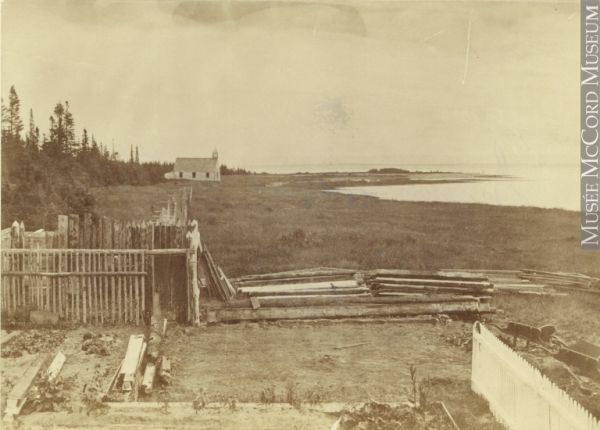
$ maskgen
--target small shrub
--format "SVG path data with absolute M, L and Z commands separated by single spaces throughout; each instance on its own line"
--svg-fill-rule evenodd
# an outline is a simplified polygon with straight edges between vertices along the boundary
M 260 397 L 260 401 L 263 403 L 268 404 L 275 403 L 276 401 L 276 397 L 275 388 L 272 384 L 271 386 L 267 387 L 261 391 Z
M 296 408 L 300 408 L 301 404 L 301 399 L 299 395 L 298 388 L 298 384 L 292 381 L 289 381 L 286 386 L 286 402 Z

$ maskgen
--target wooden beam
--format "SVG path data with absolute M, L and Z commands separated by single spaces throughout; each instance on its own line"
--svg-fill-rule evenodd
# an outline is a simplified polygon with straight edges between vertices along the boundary
M 284 277 L 272 279 L 265 279 L 239 280 L 232 279 L 233 283 L 240 287 L 263 286 L 269 285 L 284 284 L 307 283 L 332 281 L 341 281 L 354 279 L 351 275 L 343 274 L 332 274 L 330 275 L 312 276 L 290 277 Z
M 19 330 L 17 330 L 0 337 L 0 345 L 1 345 L 9 341 L 13 338 L 17 336 L 21 333 Z
M 51 363 L 47 370 L 48 381 L 52 381 L 57 377 L 61 370 L 66 360 L 66 356 L 62 352 L 58 352 Z
M 49 272 L 9 272 L 2 272 L 1 275 L 4 276 L 37 276 L 54 277 L 77 276 L 114 276 L 118 275 L 119 276 L 123 275 L 128 276 L 144 276 L 148 273 L 145 272 L 137 271 L 107 272 L 63 272 L 59 273 Z
M 371 272 L 370 277 L 409 277 L 417 279 L 421 278 L 424 279 L 454 280 L 475 281 L 488 281 L 488 277 L 477 276 L 477 274 L 471 274 L 463 272 L 459 272 L 455 273 L 446 271 L 425 271 L 403 270 L 383 269 L 379 269 Z
M 265 280 L 298 277 L 325 276 L 330 275 L 347 275 L 352 276 L 358 271 L 351 269 L 321 268 L 313 268 L 311 269 L 303 269 L 281 272 L 251 275 L 247 275 L 236 279 L 236 281 Z
M 145 394 L 149 394 L 152 392 L 154 380 L 156 372 L 156 366 L 152 363 L 148 363 L 145 369 L 141 387 Z
M 132 391 L 135 387 L 136 376 L 143 357 L 145 352 L 146 344 L 143 335 L 131 335 L 129 341 L 125 357 L 119 372 L 119 377 L 122 391 Z
M 345 280 L 343 281 L 321 282 L 313 283 L 291 284 L 280 284 L 264 286 L 240 287 L 237 291 L 250 293 L 251 292 L 269 292 L 284 291 L 303 290 L 314 289 L 331 290 L 349 288 L 357 288 L 358 284 L 356 280 Z
M 250 297 L 275 296 L 287 296 L 310 295 L 342 295 L 363 294 L 371 292 L 368 288 L 362 287 L 358 287 L 356 288 L 326 289 L 314 289 L 283 291 L 254 291 L 247 293 Z M 243 294 L 243 289 L 239 291 Z
M 27 400 L 27 393 L 41 369 L 42 364 L 41 360 L 38 360 L 28 368 L 18 382 L 13 387 L 7 397 L 7 402 L 3 421 L 8 422 L 13 421 L 15 417 L 19 415 L 23 407 Z
M 442 279 L 410 278 L 396 277 L 398 278 L 388 277 L 378 277 L 371 279 L 371 283 L 386 284 L 417 285 L 438 286 L 443 287 L 445 286 L 452 287 L 478 288 L 482 289 L 489 288 L 493 285 L 487 281 L 467 281 L 459 279 Z
M 343 305 L 347 304 L 372 305 L 425 303 L 426 304 L 462 302 L 479 303 L 478 298 L 467 296 L 445 295 L 417 296 L 384 296 L 356 295 L 352 295 L 314 296 L 267 296 L 259 298 L 261 308 L 270 307 L 300 307 L 315 306 L 313 307 Z M 210 309 L 245 308 L 252 308 L 250 299 L 244 299 L 240 300 L 232 300 L 226 304 L 210 307 Z
M 488 303 L 480 303 L 475 300 L 463 300 L 465 301 L 428 303 L 367 304 L 341 305 L 306 307 L 268 308 L 262 307 L 258 309 L 226 309 L 208 310 L 207 315 L 207 320 L 215 322 L 227 322 L 255 320 L 300 319 L 360 317 L 415 315 L 443 313 L 447 314 L 460 313 L 480 313 L 492 311 Z
M 456 294 L 484 294 L 486 295 L 493 294 L 494 290 L 493 288 L 481 289 L 465 288 L 448 286 L 442 287 L 419 285 L 408 285 L 386 284 L 374 284 L 371 289 L 375 292 L 427 292 L 443 293 Z

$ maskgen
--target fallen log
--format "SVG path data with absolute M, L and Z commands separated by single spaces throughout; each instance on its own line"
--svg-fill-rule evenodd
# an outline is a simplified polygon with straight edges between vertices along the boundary
M 313 269 L 306 269 L 291 271 L 270 273 L 264 274 L 247 275 L 236 279 L 236 281 L 264 280 L 284 278 L 305 277 L 312 277 L 334 275 L 347 275 L 351 276 L 355 274 L 357 270 L 347 269 L 323 268 L 315 268 Z
M 395 291 L 404 292 L 436 292 L 462 294 L 474 294 L 478 295 L 481 294 L 488 295 L 494 292 L 493 288 L 482 289 L 478 289 L 459 287 L 442 287 L 419 285 L 386 284 L 375 284 L 370 287 L 376 292 L 391 292 Z
M 344 280 L 346 281 L 325 282 L 294 284 L 277 284 L 265 286 L 239 287 L 238 290 L 240 293 L 261 292 L 292 291 L 293 290 L 318 289 L 327 290 L 349 288 L 358 288 L 358 283 L 354 280 Z
M 449 302 L 425 303 L 356 304 L 300 307 L 283 307 L 251 309 L 243 308 L 234 309 L 230 308 L 207 310 L 207 321 L 218 322 L 253 321 L 287 319 L 345 318 L 355 317 L 394 316 L 409 316 L 425 314 L 434 314 L 479 313 L 492 312 L 493 310 L 487 301 L 480 302 L 474 298 L 464 298 L 464 300 Z
M 405 270 L 383 269 L 379 269 L 372 272 L 368 275 L 369 278 L 376 277 L 401 277 L 419 279 L 457 280 L 468 281 L 487 282 L 488 278 L 484 276 L 478 276 L 475 274 L 471 274 L 463 272 L 457 273 L 442 271 L 423 271 Z
M 286 277 L 263 280 L 233 280 L 233 283 L 240 288 L 254 286 L 263 286 L 281 284 L 309 283 L 351 280 L 350 276 L 343 274 L 333 274 L 335 275 L 303 277 Z
M 370 292 L 369 288 L 361 287 L 356 288 L 322 289 L 292 290 L 290 291 L 254 291 L 246 293 L 251 297 L 274 296 L 290 296 L 301 295 L 305 296 L 314 295 L 341 295 L 364 294 Z
M 442 287 L 447 286 L 468 288 L 477 289 L 486 289 L 492 287 L 491 282 L 477 281 L 451 280 L 445 279 L 408 278 L 396 277 L 378 277 L 370 279 L 370 282 L 380 284 L 387 284 L 391 285 L 395 284 L 406 285 L 413 285 L 436 286 Z
M 347 304 L 360 304 L 367 305 L 376 304 L 415 303 L 438 303 L 472 301 L 478 301 L 478 298 L 464 295 L 439 295 L 419 296 L 415 295 L 407 296 L 373 296 L 366 294 L 365 295 L 297 296 L 272 296 L 258 297 L 261 308 L 285 307 L 328 306 Z M 251 303 L 250 299 L 238 299 L 230 301 L 226 304 L 215 304 L 206 306 L 209 309 L 222 309 L 233 308 L 240 309 L 253 307 Z

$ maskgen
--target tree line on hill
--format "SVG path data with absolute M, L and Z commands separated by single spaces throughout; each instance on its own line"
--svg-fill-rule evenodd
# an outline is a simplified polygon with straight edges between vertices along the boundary
M 118 152 L 111 151 L 84 128 L 81 136 L 76 136 L 74 118 L 67 101 L 56 104 L 49 119 L 51 127 L 42 134 L 34 119 L 33 111 L 29 110 L 29 120 L 26 128 L 21 117 L 21 104 L 15 88 L 11 85 L 6 106 L 2 98 L 1 132 L 2 146 L 1 150 L 2 168 L 2 228 L 9 226 L 15 219 L 24 221 L 28 230 L 40 228 L 52 229 L 56 227 L 56 214 L 94 212 L 94 199 L 89 187 L 125 184 L 138 185 L 155 183 L 164 180 L 164 174 L 172 169 L 172 164 L 156 162 L 139 162 L 139 149 L 131 147 L 129 161 L 120 160 Z

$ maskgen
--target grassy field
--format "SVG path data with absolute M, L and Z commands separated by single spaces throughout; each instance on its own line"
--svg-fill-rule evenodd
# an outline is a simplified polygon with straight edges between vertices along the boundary
M 124 186 L 95 189 L 98 213 L 125 219 L 147 219 L 152 212 L 160 209 L 172 192 L 183 186 L 193 186 L 192 216 L 199 220 L 203 242 L 208 244 L 215 259 L 229 276 L 320 266 L 363 268 L 403 268 L 418 269 L 463 268 L 514 269 L 530 268 L 544 270 L 571 271 L 600 276 L 600 254 L 579 249 L 579 214 L 571 211 L 469 204 L 386 201 L 370 197 L 345 195 L 322 191 L 338 185 L 360 184 L 379 179 L 368 175 L 343 177 L 332 175 L 258 175 L 224 177 L 221 183 L 172 182 L 140 187 Z M 386 180 L 395 183 L 408 182 L 405 175 Z

